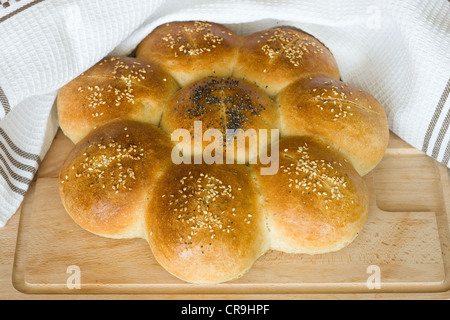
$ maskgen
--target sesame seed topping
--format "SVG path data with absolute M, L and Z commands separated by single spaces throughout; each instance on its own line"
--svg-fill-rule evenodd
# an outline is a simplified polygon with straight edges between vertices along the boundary
M 96 186 L 102 189 L 110 189 L 116 194 L 123 190 L 126 191 L 132 191 L 134 182 L 137 180 L 133 162 L 139 161 L 143 159 L 144 154 L 138 146 L 130 142 L 126 142 L 119 143 L 112 140 L 108 142 L 102 141 L 101 143 L 93 144 L 88 147 L 87 151 L 83 153 L 83 158 L 76 167 L 72 166 L 72 174 L 77 179 L 81 179 L 92 188 Z
M 326 203 L 343 199 L 344 197 L 343 189 L 347 187 L 346 179 L 342 176 L 336 168 L 336 166 L 343 166 L 338 162 L 331 162 L 320 159 L 311 159 L 307 143 L 297 149 L 295 154 L 291 156 L 288 155 L 284 158 L 289 159 L 295 162 L 280 167 L 281 173 L 287 175 L 287 184 L 290 189 L 298 190 L 305 194 L 314 194 L 320 197 L 324 197 Z
M 197 173 L 190 173 L 182 177 L 174 179 L 178 185 L 178 189 L 174 193 L 161 195 L 166 199 L 168 208 L 173 212 L 177 222 L 185 225 L 190 232 L 180 239 L 182 243 L 185 236 L 190 240 L 192 240 L 201 233 L 207 232 L 212 239 L 221 234 L 228 234 L 234 231 L 235 218 L 245 214 L 244 222 L 248 224 L 251 220 L 252 214 L 240 212 L 235 206 L 230 209 L 229 203 L 235 200 L 234 188 L 222 180 L 211 174 Z
M 354 109 L 363 112 L 373 112 L 371 106 L 367 107 L 359 103 L 356 97 L 353 101 L 343 90 L 344 86 L 339 87 L 334 85 L 333 86 L 333 82 L 325 82 L 326 85 L 330 86 L 330 89 L 321 88 L 323 89 L 314 88 L 313 91 L 316 95 L 312 101 L 317 101 L 316 107 L 323 111 L 328 111 L 332 116 L 332 120 L 335 121 L 348 117 L 354 116 L 356 114 L 351 110 Z
M 272 59 L 281 56 L 285 57 L 293 66 L 297 67 L 301 66 L 301 61 L 305 55 L 313 53 L 315 54 L 324 53 L 324 49 L 317 46 L 316 42 L 311 40 L 304 36 L 302 37 L 299 33 L 291 31 L 284 30 L 280 28 L 276 28 L 270 35 L 267 31 L 265 35 L 267 38 L 264 45 L 261 48 L 264 53 Z M 264 36 L 260 37 L 264 39 Z
M 167 34 L 160 39 L 167 43 L 167 47 L 174 50 L 174 56 L 177 57 L 181 54 L 192 56 L 196 56 L 211 51 L 223 43 L 224 39 L 220 36 L 214 33 L 211 28 L 213 26 L 209 23 L 199 21 L 195 21 L 194 26 L 180 25 L 176 32 Z
M 98 118 L 104 115 L 107 108 L 118 107 L 124 102 L 135 104 L 134 88 L 134 84 L 138 83 L 146 79 L 146 75 L 148 72 L 152 72 L 150 64 L 144 67 L 142 67 L 140 62 L 134 62 L 130 65 L 121 60 L 120 57 L 114 57 L 109 60 L 106 60 L 101 63 L 114 63 L 114 68 L 110 76 L 112 80 L 116 80 L 113 85 L 112 83 L 102 87 L 98 86 L 93 86 L 79 87 L 78 91 L 82 93 L 86 91 L 90 94 L 87 97 L 87 107 L 91 112 L 91 117 Z M 114 99 L 106 99 L 105 96 L 109 96 L 112 92 Z

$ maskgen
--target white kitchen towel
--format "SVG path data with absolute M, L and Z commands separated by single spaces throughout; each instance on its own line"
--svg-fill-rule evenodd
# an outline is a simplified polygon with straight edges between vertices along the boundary
M 48 149 L 58 127 L 54 103 L 58 89 L 107 55 L 128 55 L 147 34 L 160 24 L 177 20 L 208 20 L 224 24 L 237 33 L 244 35 L 273 26 L 290 25 L 301 29 L 315 36 L 329 47 L 338 62 L 343 80 L 359 86 L 372 94 L 382 102 L 388 114 L 390 129 L 411 145 L 448 166 L 450 161 L 450 8 L 449 0 L 201 0 L 0 0 L 0 227 L 4 226 L 20 205 L 31 181 Z

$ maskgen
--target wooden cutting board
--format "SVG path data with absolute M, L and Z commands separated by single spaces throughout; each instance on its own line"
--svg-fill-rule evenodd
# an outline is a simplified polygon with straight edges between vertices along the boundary
M 371 202 L 368 222 L 359 236 L 351 245 L 336 253 L 313 256 L 288 254 L 271 251 L 257 260 L 250 272 L 240 279 L 228 283 L 216 285 L 194 285 L 183 282 L 166 272 L 155 260 L 145 240 L 112 240 L 93 235 L 77 226 L 65 212 L 58 195 L 58 175 L 60 166 L 74 145 L 59 131 L 24 201 L 19 229 L 13 275 L 13 285 L 20 291 L 27 293 L 86 293 L 207 294 L 212 293 L 233 294 L 328 293 L 441 292 L 450 290 L 449 270 L 450 248 L 449 218 L 450 214 L 450 184 L 446 168 L 391 134 L 391 141 L 383 162 L 365 178 L 371 191 Z M 79 279 L 80 287 L 73 288 Z

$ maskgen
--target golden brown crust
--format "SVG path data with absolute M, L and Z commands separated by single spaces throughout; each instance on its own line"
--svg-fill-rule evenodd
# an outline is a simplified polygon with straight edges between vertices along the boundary
M 239 53 L 233 72 L 233 77 L 244 79 L 257 85 L 270 96 L 273 97 L 285 87 L 297 79 L 307 77 L 325 76 L 331 78 L 340 79 L 340 73 L 336 62 L 331 52 L 318 40 L 310 35 L 298 30 L 287 27 L 281 27 L 279 28 L 274 28 L 252 34 L 245 38 L 241 47 Z
M 181 144 L 191 150 L 192 154 L 196 154 L 194 147 L 194 138 L 200 138 L 195 131 L 195 121 L 201 121 L 203 133 L 210 129 L 218 129 L 225 138 L 228 130 L 244 130 L 252 129 L 255 131 L 248 131 L 250 140 L 244 140 L 244 135 L 236 135 L 234 140 L 217 141 L 217 146 L 222 148 L 224 156 L 227 146 L 234 144 L 234 157 L 243 163 L 257 155 L 258 150 L 250 150 L 248 142 L 245 145 L 245 155 L 240 156 L 238 149 L 240 142 L 251 141 L 252 137 L 259 137 L 259 129 L 278 129 L 279 125 L 279 116 L 278 109 L 267 95 L 256 87 L 244 81 L 231 78 L 225 78 L 209 77 L 185 87 L 175 94 L 168 103 L 161 120 L 161 128 L 171 135 L 177 129 L 181 128 L 189 130 L 192 140 L 188 141 L 183 140 Z M 205 141 L 198 150 L 204 151 L 211 142 Z M 268 140 L 270 143 L 270 130 L 268 130 Z
M 279 170 L 276 175 L 260 175 L 260 164 L 254 167 L 268 217 L 272 249 L 293 253 L 319 254 L 338 250 L 349 244 L 361 230 L 367 218 L 369 202 L 368 191 L 364 181 L 358 174 L 347 160 L 337 153 L 333 148 L 307 137 L 290 137 L 281 139 L 279 143 L 280 155 Z
M 302 79 L 292 84 L 282 91 L 276 99 L 280 107 L 281 127 L 281 136 L 287 136 L 306 135 L 315 137 L 336 148 L 351 161 L 357 171 L 364 176 L 374 168 L 381 160 L 385 153 L 389 140 L 389 129 L 386 114 L 380 103 L 372 96 L 356 87 L 343 82 L 326 78 Z
M 266 252 L 269 246 L 265 217 L 259 202 L 259 196 L 249 169 L 244 165 L 173 165 L 164 171 L 152 194 L 146 217 L 147 237 L 154 255 L 158 262 L 174 275 L 186 281 L 194 283 L 216 283 L 236 279 L 248 271 L 256 259 Z
M 136 57 L 149 61 L 154 61 L 162 65 L 178 82 L 182 86 L 209 76 L 227 77 L 231 76 L 241 38 L 223 26 L 215 23 L 199 21 L 186 21 L 182 22 L 172 22 L 159 26 L 140 43 L 137 49 Z
M 169 162 L 172 145 L 167 136 L 159 129 L 152 125 L 128 121 L 119 120 L 110 123 L 91 132 L 88 136 L 75 146 L 67 158 L 60 172 L 60 178 L 59 189 L 61 198 L 66 210 L 78 225 L 93 233 L 107 237 L 116 238 L 142 237 L 142 213 L 145 208 L 148 195 L 148 190 L 154 183 L 156 176 L 163 166 Z
M 118 118 L 140 121 L 158 125 L 165 102 L 169 97 L 179 89 L 174 79 L 155 64 L 128 57 L 112 57 L 103 60 L 62 88 L 58 94 L 57 105 L 60 125 L 64 133 L 75 143 L 81 140 L 93 129 Z

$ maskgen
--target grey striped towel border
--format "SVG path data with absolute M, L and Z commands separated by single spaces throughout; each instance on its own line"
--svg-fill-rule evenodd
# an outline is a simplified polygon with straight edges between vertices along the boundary
M 41 161 L 40 156 L 35 154 L 30 153 L 18 147 L 17 145 L 10 136 L 4 129 L 0 127 L 0 153 L 0 182 L 3 180 L 9 188 L 13 192 L 23 196 L 27 193 L 27 189 L 16 185 L 17 182 L 28 186 L 31 182 L 31 179 L 24 176 L 17 171 L 27 172 L 34 176 Z M 8 100 L 1 87 L 0 88 L 0 104 L 3 109 L 5 116 L 9 113 L 11 109 Z M 33 165 L 27 164 L 23 161 L 28 159 L 27 163 L 33 163 Z
M 444 107 L 446 104 L 450 94 L 450 79 L 449 79 L 443 93 L 435 110 L 435 112 L 430 123 L 424 139 L 422 151 L 427 154 L 433 158 L 438 159 L 440 153 L 443 147 L 442 145 L 444 140 L 444 138 L 448 131 L 450 124 L 450 110 L 448 111 L 440 128 L 437 128 L 437 124 L 439 119 L 441 118 Z M 449 165 L 450 157 L 450 141 L 445 150 L 441 163 L 447 166 Z M 434 144 L 431 150 L 431 139 L 433 135 L 438 131 L 439 129 L 437 138 Z

